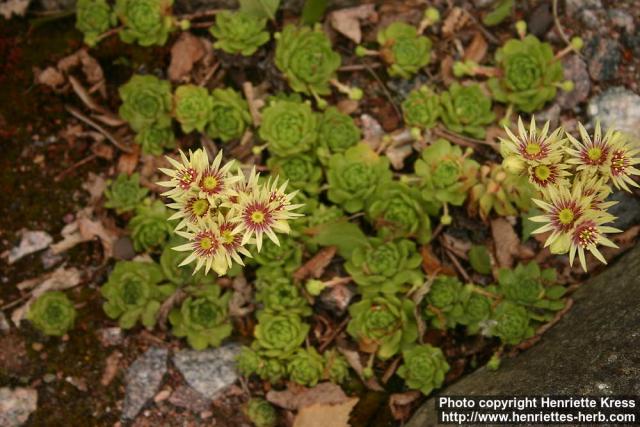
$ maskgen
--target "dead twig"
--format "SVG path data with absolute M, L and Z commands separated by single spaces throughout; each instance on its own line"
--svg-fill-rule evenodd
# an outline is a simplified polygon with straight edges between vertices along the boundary
M 250 112 L 254 126 L 258 127 L 261 122 L 261 116 L 259 111 L 259 107 L 258 103 L 255 98 L 255 93 L 254 88 L 251 82 L 245 81 L 242 86 L 243 91 L 249 105 Z
M 94 121 L 82 113 L 77 109 L 69 105 L 65 105 L 65 109 L 72 115 L 81 121 L 93 128 L 99 132 L 103 135 L 120 150 L 127 153 L 131 153 L 133 151 L 131 148 L 124 145 L 112 134 Z
M 454 265 L 455 268 L 468 283 L 472 283 L 472 281 L 470 277 L 466 271 L 462 266 L 456 256 L 447 248 L 445 248 L 445 252 Z
M 58 182 L 67 175 L 72 172 L 79 167 L 83 165 L 92 161 L 98 157 L 96 154 L 92 154 L 75 163 L 71 166 L 68 168 L 64 170 L 54 177 L 54 182 Z
M 190 21 L 206 17 L 209 17 L 214 16 L 222 11 L 224 9 L 208 9 L 210 10 L 205 10 L 189 14 L 180 15 L 175 18 L 178 20 L 188 20 Z
M 435 127 L 437 128 L 432 129 L 433 133 L 437 136 L 448 139 L 452 142 L 465 147 L 477 148 L 478 145 L 485 145 L 490 147 L 499 153 L 500 145 L 493 142 L 485 141 L 468 137 L 454 133 L 439 127 Z
M 334 329 L 325 341 L 318 348 L 319 352 L 323 352 L 335 339 L 346 327 L 350 319 L 347 317 Z

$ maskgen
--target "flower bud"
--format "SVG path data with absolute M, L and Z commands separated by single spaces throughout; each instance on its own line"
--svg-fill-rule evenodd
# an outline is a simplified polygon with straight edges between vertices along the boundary
M 424 14 L 424 18 L 430 22 L 431 23 L 435 23 L 439 21 L 440 19 L 440 15 L 439 10 L 433 7 L 430 7 L 425 10 Z
M 358 88 L 351 88 L 351 89 L 348 94 L 349 99 L 353 100 L 357 100 L 355 101 L 362 99 L 363 95 L 363 93 L 362 89 Z
M 525 163 L 523 159 L 516 155 L 512 155 L 505 158 L 502 163 L 503 168 L 508 172 L 514 174 L 518 174 L 523 171 L 525 167 Z
M 446 214 L 440 217 L 440 223 L 443 225 L 450 225 L 452 222 L 452 218 L 450 215 Z
M 515 27 L 518 34 L 523 39 L 526 35 L 527 29 L 527 25 L 525 21 L 521 20 L 520 20 L 516 22 Z
M 573 90 L 575 86 L 574 82 L 570 80 L 564 80 L 560 85 L 560 87 L 563 91 L 568 92 L 573 91 Z
M 368 52 L 368 50 L 364 47 L 360 45 L 358 45 L 357 47 L 356 45 L 355 54 L 356 56 L 361 57 L 367 56 Z
M 317 296 L 321 294 L 321 293 L 327 286 L 323 281 L 317 280 L 308 280 L 305 285 L 305 287 L 308 293 L 313 296 Z
M 573 49 L 578 51 L 581 50 L 584 45 L 584 42 L 582 38 L 578 37 L 573 37 L 571 40 L 571 46 Z
M 551 253 L 556 254 L 564 254 L 568 252 L 570 248 L 570 236 L 567 234 L 563 234 L 556 239 L 549 247 Z
M 191 26 L 191 22 L 189 20 L 183 19 L 184 20 L 180 20 L 178 23 L 179 28 L 183 31 L 189 30 Z

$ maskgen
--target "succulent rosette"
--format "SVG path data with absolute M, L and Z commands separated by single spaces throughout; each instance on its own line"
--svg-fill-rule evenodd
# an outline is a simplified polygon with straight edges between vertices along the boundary
M 276 409 L 270 403 L 263 399 L 259 398 L 251 398 L 247 404 L 245 411 L 245 413 L 255 427 L 275 427 L 278 423 L 278 415 Z
M 418 189 L 409 186 L 403 182 L 392 181 L 384 184 L 372 195 L 366 210 L 366 217 L 383 237 L 407 237 L 414 238 L 420 243 L 427 243 L 431 238 L 431 225 L 425 204 Z
M 288 187 L 295 190 L 301 190 L 310 195 L 314 195 L 320 193 L 320 185 L 323 180 L 323 172 L 321 166 L 316 162 L 316 157 L 309 154 L 304 153 L 286 157 L 270 157 L 267 161 L 267 165 L 270 169 L 272 174 L 288 182 Z
M 479 332 L 481 328 L 490 318 L 492 314 L 492 300 L 485 295 L 475 292 L 473 284 L 467 284 L 464 288 L 461 299 L 462 299 L 463 314 L 457 321 L 466 326 L 467 332 L 469 334 L 475 334 Z
M 162 128 L 170 127 L 171 121 L 170 115 L 172 104 L 171 86 L 169 82 L 161 80 L 154 76 L 148 75 L 134 75 L 130 80 L 119 88 L 119 93 L 123 103 L 119 109 L 119 115 L 126 120 L 134 131 L 140 132 L 144 129 L 153 125 Z
M 457 206 L 462 205 L 466 198 L 468 191 L 476 182 L 476 177 L 479 167 L 478 163 L 462 152 L 461 148 L 444 139 L 439 139 L 423 150 L 421 156 L 414 165 L 416 175 L 420 178 L 420 185 L 423 199 L 437 211 L 445 203 Z
M 379 156 L 367 145 L 361 143 L 343 152 L 332 155 L 328 165 L 327 178 L 329 187 L 328 194 L 329 200 L 342 206 L 344 210 L 350 213 L 361 211 L 371 196 L 384 184 L 391 180 L 391 172 L 389 168 L 389 160 L 384 156 Z
M 281 277 L 266 283 L 261 284 L 256 295 L 256 301 L 262 303 L 265 311 L 276 313 L 293 313 L 302 316 L 307 316 L 311 315 L 311 308 L 298 287 L 287 277 Z
M 423 284 L 424 276 L 420 268 L 422 261 L 421 256 L 418 252 L 415 243 L 407 239 L 400 239 L 393 241 L 386 241 L 381 238 L 370 238 L 367 245 L 360 246 L 353 250 L 351 257 L 346 263 L 344 267 L 358 285 L 361 292 L 365 295 L 378 292 L 389 293 L 394 293 Z
M 351 319 L 347 327 L 347 331 L 358 343 L 362 351 L 369 353 L 375 353 L 381 360 L 387 360 L 416 341 L 418 335 L 418 331 L 414 313 L 415 305 L 410 299 L 389 294 L 382 296 L 365 296 L 361 301 L 351 305 L 349 309 Z
M 558 86 L 563 78 L 563 69 L 560 61 L 555 58 L 551 45 L 541 41 L 533 35 L 528 35 L 522 40 L 512 39 L 506 42 L 504 46 L 497 50 L 495 58 L 502 76 L 489 79 L 488 85 L 495 100 L 505 103 L 513 104 L 517 110 L 528 113 L 541 109 L 546 102 L 555 98 Z
M 320 121 L 318 133 L 318 156 L 323 163 L 326 163 L 331 154 L 340 153 L 357 144 L 361 139 L 361 131 L 350 116 L 339 111 L 334 107 L 329 107 L 324 112 Z
M 29 306 L 26 317 L 37 329 L 46 335 L 53 336 L 63 336 L 68 331 L 73 328 L 76 316 L 76 310 L 69 298 L 62 291 L 48 291 L 41 295 Z
M 276 314 L 263 311 L 257 315 L 258 323 L 254 330 L 254 335 L 256 339 L 253 344 L 253 348 L 266 357 L 287 358 L 293 354 L 301 345 L 304 341 L 309 331 L 309 325 L 303 322 L 298 314 L 290 313 L 278 313 Z
M 500 269 L 498 277 L 499 288 L 506 299 L 524 305 L 533 305 L 543 297 L 544 290 L 542 282 L 541 271 L 536 262 L 531 262 L 525 265 L 520 263 L 513 269 Z
M 427 86 L 422 86 L 411 91 L 407 97 L 402 103 L 403 116 L 406 123 L 410 126 L 425 130 L 433 128 L 437 122 L 442 113 L 442 108 L 439 95 L 435 94 L 433 90 Z
M 398 369 L 397 374 L 404 379 L 407 386 L 412 389 L 418 390 L 427 397 L 433 390 L 441 387 L 444 381 L 445 376 L 450 367 L 441 349 L 432 346 L 428 344 L 423 345 L 416 345 L 409 349 L 403 351 L 403 363 Z
M 285 157 L 305 152 L 310 151 L 316 142 L 317 138 L 317 126 L 318 122 L 317 115 L 313 112 L 309 103 L 283 100 L 274 101 L 262 111 L 262 123 L 259 132 L 261 138 L 268 143 L 268 150 L 276 156 Z
M 278 68 L 285 76 L 290 86 L 294 91 L 316 96 L 321 95 L 326 95 L 330 93 L 329 81 L 334 78 L 341 63 L 340 55 L 332 50 L 331 42 L 324 32 L 320 28 L 298 27 L 290 24 L 285 26 L 281 33 L 276 33 L 276 40 L 275 63 Z
M 106 32 L 110 27 L 116 23 L 116 18 L 110 6 L 106 0 L 78 0 L 76 3 L 76 22 L 75 27 L 84 34 L 84 42 L 91 47 L 95 46 L 99 40 L 99 36 Z
M 253 254 L 253 258 L 258 265 L 269 267 L 278 267 L 289 273 L 291 273 L 301 265 L 302 257 L 302 247 L 296 240 L 288 236 L 285 236 L 278 239 L 278 244 L 270 240 L 265 241 L 260 251 Z
M 342 384 L 349 378 L 349 365 L 345 358 L 337 350 L 329 350 L 324 353 L 325 372 L 328 372 L 328 376 L 330 381 L 336 384 Z
M 430 319 L 433 327 L 440 329 L 454 328 L 464 315 L 463 297 L 464 295 L 463 285 L 456 277 L 440 275 L 435 278 L 425 298 L 425 316 Z
M 304 349 L 298 349 L 289 360 L 287 364 L 287 370 L 290 380 L 304 386 L 311 387 L 315 386 L 323 377 L 325 367 L 323 357 L 312 347 Z
M 248 107 L 247 101 L 236 91 L 230 88 L 221 89 L 213 89 L 211 96 L 213 102 L 210 114 L 210 120 L 206 130 L 207 134 L 212 138 L 218 138 L 225 142 L 240 138 L 244 133 L 247 127 L 251 122 L 251 118 Z
M 142 201 L 148 193 L 148 189 L 140 187 L 139 182 L 139 173 L 134 173 L 130 176 L 120 173 L 116 179 L 112 181 L 108 181 L 108 185 L 104 190 L 105 201 L 104 206 L 108 208 L 113 209 L 119 214 L 134 210 Z
M 536 333 L 531 323 L 530 316 L 526 308 L 509 301 L 504 301 L 497 306 L 494 312 L 493 320 L 496 322 L 492 330 L 493 335 L 497 336 L 504 344 L 516 345 L 524 340 L 532 337 Z
M 471 189 L 469 200 L 468 209 L 471 215 L 479 214 L 483 220 L 487 220 L 492 211 L 501 216 L 518 215 L 519 212 L 528 212 L 533 206 L 533 198 L 537 195 L 537 190 L 529 181 L 527 177 L 508 173 L 501 165 L 492 164 L 481 166 L 478 181 Z
M 244 376 L 248 377 L 253 374 L 257 373 L 262 361 L 258 353 L 249 347 L 245 346 L 242 346 L 236 358 L 236 368 L 239 373 Z
M 148 204 L 139 205 L 136 209 L 136 214 L 128 224 L 133 242 L 135 251 L 148 251 L 153 250 L 164 244 L 172 233 L 173 227 L 169 220 L 169 213 L 163 202 L 156 200 Z
M 448 129 L 454 132 L 468 135 L 475 138 L 484 139 L 486 132 L 486 126 L 492 123 L 495 119 L 495 115 L 492 110 L 492 104 L 490 96 L 484 93 L 479 84 L 472 84 L 467 86 L 463 86 L 455 82 L 440 97 L 442 108 L 442 120 Z
M 140 46 L 164 45 L 166 42 L 170 33 L 174 28 L 174 22 L 171 9 L 173 4 L 173 0 L 116 0 L 115 8 L 115 12 L 123 25 L 123 27 L 119 32 L 120 39 L 126 43 L 132 43 L 137 42 Z
M 163 154 L 165 148 L 170 149 L 175 147 L 175 136 L 172 127 L 162 127 L 151 125 L 151 126 L 144 128 L 136 135 L 135 140 L 141 147 L 144 154 L 158 156 Z
M 285 361 L 277 358 L 263 358 L 257 372 L 259 376 L 262 380 L 267 381 L 271 383 L 276 383 L 283 379 L 287 375 Z
M 394 22 L 385 28 L 377 33 L 377 40 L 380 45 L 380 52 L 383 59 L 388 65 L 387 69 L 390 76 L 409 79 L 430 61 L 432 43 L 430 39 L 419 34 L 417 28 L 402 22 Z
M 215 21 L 213 25 L 208 30 L 216 39 L 214 47 L 231 54 L 240 54 L 244 56 L 249 56 L 254 54 L 258 48 L 269 41 L 270 36 L 266 28 L 267 19 L 254 16 L 242 11 L 223 10 L 216 14 Z
M 124 329 L 131 329 L 139 320 L 146 328 L 152 328 L 156 322 L 156 317 L 161 304 L 175 289 L 173 285 L 158 285 L 163 279 L 163 272 L 156 263 L 125 261 L 120 261 L 116 264 L 107 281 L 99 291 L 107 300 L 102 307 L 109 318 L 118 319 L 119 326 Z
M 199 86 L 189 84 L 180 86 L 176 90 L 174 96 L 174 113 L 177 120 L 181 125 L 183 132 L 189 133 L 195 130 L 203 132 L 211 117 L 213 106 L 213 100 L 207 89 Z
M 219 347 L 221 342 L 231 334 L 232 328 L 228 315 L 228 305 L 231 293 L 223 293 L 218 285 L 212 284 L 198 287 L 193 290 L 193 296 L 186 297 L 180 308 L 174 308 L 169 315 L 169 319 L 172 325 L 172 333 L 178 337 L 186 337 L 189 344 L 194 350 L 202 350 L 208 347 Z

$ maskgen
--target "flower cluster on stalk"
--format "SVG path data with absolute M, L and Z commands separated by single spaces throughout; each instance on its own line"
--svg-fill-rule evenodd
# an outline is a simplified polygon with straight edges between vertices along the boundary
M 261 250 L 265 236 L 277 245 L 279 241 L 276 233 L 289 233 L 290 229 L 288 221 L 302 215 L 293 211 L 302 205 L 291 203 L 296 192 L 286 193 L 287 183 L 279 184 L 277 177 L 260 184 L 258 175 L 253 169 L 247 178 L 242 172 L 232 173 L 233 162 L 222 165 L 222 151 L 211 163 L 205 150 L 199 149 L 187 154 L 180 152 L 181 162 L 167 156 L 173 168 L 160 170 L 171 178 L 158 184 L 169 189 L 162 194 L 174 200 L 167 206 L 176 211 L 169 219 L 180 220 L 176 228 L 176 233 L 187 239 L 187 243 L 177 246 L 175 250 L 189 253 L 181 265 L 195 262 L 195 272 L 204 267 L 205 274 L 212 270 L 223 276 L 234 262 L 244 265 L 242 256 L 251 257 L 247 246 L 255 245 L 257 252 Z
M 606 198 L 612 191 L 609 183 L 619 189 L 630 191 L 630 186 L 639 186 L 633 177 L 640 175 L 640 171 L 636 166 L 640 161 L 640 149 L 634 148 L 629 138 L 613 128 L 603 134 L 600 124 L 596 124 L 594 133 L 591 137 L 583 125 L 579 124 L 579 139 L 560 128 L 549 133 L 549 122 L 539 131 L 533 117 L 528 130 L 519 119 L 517 134 L 506 128 L 508 138 L 501 141 L 501 150 L 504 158 L 503 165 L 508 170 L 528 176 L 530 182 L 538 188 L 540 197 L 533 200 L 544 212 L 529 219 L 543 224 L 535 233 L 551 232 L 545 243 L 553 253 L 561 254 L 568 253 L 571 265 L 577 255 L 584 270 L 587 269 L 585 251 L 591 252 L 597 259 L 606 264 L 606 260 L 598 248 L 599 245 L 617 247 L 606 235 L 621 231 L 609 225 L 616 218 L 606 211 L 615 202 L 607 202 Z

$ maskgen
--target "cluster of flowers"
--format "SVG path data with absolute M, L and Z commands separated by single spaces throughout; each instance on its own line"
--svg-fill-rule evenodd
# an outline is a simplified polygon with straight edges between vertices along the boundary
M 640 163 L 640 149 L 634 148 L 629 137 L 611 128 L 603 135 L 600 124 L 596 124 L 594 135 L 590 136 L 583 125 L 579 124 L 580 139 L 575 138 L 561 127 L 550 133 L 548 121 L 542 130 L 538 129 L 534 117 L 528 130 L 519 118 L 517 135 L 507 128 L 508 139 L 501 139 L 501 150 L 504 158 L 503 165 L 509 171 L 526 175 L 539 191 L 541 198 L 533 201 L 544 211 L 543 215 L 531 217 L 530 221 L 544 223 L 535 233 L 551 232 L 545 243 L 553 253 L 560 254 L 568 253 L 571 265 L 577 253 L 583 269 L 587 269 L 585 251 L 589 251 L 602 262 L 606 264 L 606 260 L 598 249 L 598 245 L 617 247 L 605 234 L 621 231 L 607 225 L 616 219 L 606 210 L 617 202 L 606 200 L 612 191 L 610 183 L 619 189 L 630 191 L 630 186 L 639 186 L 632 178 L 640 172 L 634 165 Z
M 241 170 L 235 176 L 232 172 L 233 162 L 222 165 L 222 151 L 211 163 L 205 150 L 199 149 L 188 155 L 180 151 L 182 163 L 167 156 L 174 169 L 160 169 L 171 178 L 158 184 L 169 189 L 163 194 L 174 201 L 167 206 L 177 211 L 169 220 L 180 220 L 175 230 L 177 234 L 187 239 L 188 243 L 177 246 L 174 250 L 190 252 L 181 265 L 196 261 L 195 272 L 204 267 L 205 274 L 211 270 L 223 276 L 234 262 L 244 265 L 241 255 L 252 256 L 245 246 L 255 245 L 259 253 L 265 236 L 278 245 L 277 233 L 288 233 L 290 229 L 288 220 L 302 215 L 293 211 L 302 205 L 290 203 L 296 192 L 286 193 L 286 182 L 278 187 L 278 179 L 269 179 L 263 183 L 259 183 L 259 175 L 253 169 L 248 179 Z

